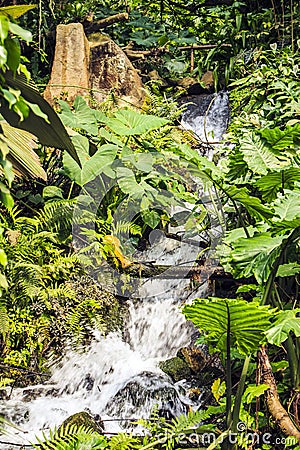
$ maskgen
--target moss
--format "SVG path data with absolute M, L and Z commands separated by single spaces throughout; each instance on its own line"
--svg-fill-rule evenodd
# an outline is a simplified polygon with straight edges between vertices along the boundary
M 159 366 L 161 369 L 163 371 L 172 378 L 172 380 L 176 382 L 183 379 L 188 379 L 190 378 L 192 374 L 190 369 L 185 361 L 178 357 L 174 357 L 172 358 L 167 360 L 160 363 Z
M 98 424 L 90 414 L 84 411 L 74 414 L 66 419 L 59 428 L 58 430 L 59 432 L 63 429 L 70 426 L 76 426 L 76 428 L 83 427 L 87 429 L 91 430 L 100 434 L 102 431 L 101 427 Z

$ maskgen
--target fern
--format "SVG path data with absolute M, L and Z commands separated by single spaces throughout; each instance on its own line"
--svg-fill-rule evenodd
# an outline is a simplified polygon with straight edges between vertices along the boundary
M 83 425 L 77 426 L 74 424 L 67 424 L 66 426 L 62 427 L 58 430 L 50 431 L 50 435 L 48 439 L 43 432 L 43 440 L 37 438 L 39 444 L 32 444 L 34 448 L 45 450 L 89 450 L 93 448 L 95 450 L 105 448 L 106 440 L 103 436 L 97 433 L 92 429 Z
M 47 203 L 42 211 L 38 214 L 37 218 L 38 224 L 38 230 L 44 230 L 53 231 L 58 234 L 61 241 L 64 241 L 70 235 L 72 226 L 75 200 L 60 200 Z
M 140 450 L 145 450 L 154 448 L 158 445 L 160 445 L 168 450 L 173 450 L 178 442 L 182 434 L 188 434 L 195 431 L 195 429 L 203 420 L 207 419 L 210 415 L 207 411 L 197 411 L 195 412 L 191 411 L 186 415 L 182 415 L 179 417 L 174 419 L 170 422 L 167 422 L 166 419 L 158 417 L 157 411 L 154 411 L 154 415 L 151 416 L 149 420 L 142 419 L 137 422 L 151 432 L 150 442 L 138 448 Z M 160 439 L 156 438 L 160 435 Z
M 7 312 L 6 304 L 3 302 L 1 303 L 0 301 L 0 335 L 1 333 L 4 337 L 9 330 L 9 320 Z
M 140 226 L 134 223 L 130 222 L 122 221 L 121 220 L 112 226 L 112 234 L 117 235 L 122 233 L 124 234 L 128 234 L 128 233 L 141 236 L 141 234 L 142 230 Z
M 108 448 L 112 450 L 125 450 L 135 448 L 139 448 L 137 438 L 135 438 L 130 434 L 122 433 L 118 433 L 118 434 L 110 439 L 109 443 Z

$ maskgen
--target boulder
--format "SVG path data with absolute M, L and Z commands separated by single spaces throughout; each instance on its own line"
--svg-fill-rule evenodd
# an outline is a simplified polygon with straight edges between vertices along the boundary
M 82 426 L 86 429 L 90 429 L 91 431 L 96 432 L 100 434 L 103 432 L 103 428 L 101 422 L 100 423 L 93 418 L 88 412 L 84 411 L 81 412 L 77 413 L 76 413 L 66 419 L 61 425 L 58 430 L 59 431 L 68 426 L 75 425 L 77 429 L 78 428 Z
M 62 98 L 72 104 L 77 95 L 83 96 L 91 103 L 105 101 L 112 92 L 120 105 L 127 105 L 142 106 L 145 98 L 145 91 L 140 76 L 120 47 L 107 36 L 96 32 L 90 36 L 90 42 L 86 37 L 82 24 L 78 23 L 71 23 L 69 25 L 57 25 L 55 54 L 50 79 L 44 93 L 44 98 L 53 105 L 56 99 Z
M 106 407 L 106 414 L 115 417 L 139 418 L 145 416 L 145 411 L 149 411 L 157 405 L 159 416 L 169 419 L 180 415 L 187 411 L 187 407 L 181 400 L 177 390 L 166 376 L 145 371 L 130 379 L 116 394 Z M 125 427 L 130 423 L 124 422 L 122 425 Z
M 99 103 L 103 102 L 112 93 L 116 98 L 119 105 L 129 106 L 131 105 L 138 106 L 142 106 L 145 98 L 145 91 L 140 76 L 126 55 L 118 45 L 108 37 L 99 33 L 90 36 L 91 57 L 90 68 L 90 76 L 92 93 L 92 97 Z
M 205 88 L 203 83 L 200 83 L 195 79 L 191 77 L 185 77 L 177 81 L 177 83 L 178 87 L 184 89 L 184 92 L 188 94 L 189 95 L 200 95 L 206 92 L 206 88 Z
M 191 376 L 191 371 L 187 363 L 182 359 L 178 357 L 174 357 L 160 363 L 159 365 L 160 369 L 168 375 L 169 375 L 171 379 L 175 382 L 179 381 L 183 379 L 189 379 Z
M 63 98 L 72 103 L 76 96 L 80 95 L 87 98 L 89 97 L 90 81 L 90 74 L 89 70 L 90 60 L 90 52 L 89 43 L 85 35 L 82 24 L 78 23 L 73 23 L 66 25 L 61 24 L 57 26 L 55 52 L 50 79 L 44 93 L 44 97 L 52 106 L 55 102 L 55 99 Z
M 214 86 L 214 79 L 213 72 L 211 71 L 207 71 L 202 75 L 201 82 L 205 87 L 208 91 L 209 91 L 213 90 Z
M 207 360 L 208 358 L 206 354 L 201 350 L 195 347 L 190 346 L 192 347 L 185 347 L 179 350 L 177 356 L 183 359 L 186 365 L 188 366 L 192 373 L 196 375 L 200 373 L 202 370 L 207 364 Z

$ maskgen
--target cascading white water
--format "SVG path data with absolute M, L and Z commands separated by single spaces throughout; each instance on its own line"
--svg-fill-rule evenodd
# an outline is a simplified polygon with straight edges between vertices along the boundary
M 227 92 L 220 92 L 218 94 L 191 96 L 186 99 L 188 105 L 182 116 L 181 123 L 183 127 L 194 132 L 196 137 L 204 144 L 206 144 L 211 147 L 206 150 L 205 155 L 210 159 L 212 158 L 214 145 L 220 141 L 228 126 L 229 114 L 229 98 Z
M 14 432 L 14 442 L 27 443 L 35 440 L 35 435 L 41 435 L 40 431 L 58 426 L 69 416 L 77 412 L 87 409 L 94 415 L 99 414 L 102 418 L 107 416 L 121 418 L 132 417 L 133 411 L 135 417 L 147 417 L 157 400 L 148 395 L 146 405 L 137 398 L 132 406 L 124 393 L 125 401 L 114 401 L 115 396 L 131 381 L 144 386 L 144 390 L 165 388 L 169 389 L 169 398 L 173 393 L 174 413 L 182 413 L 183 409 L 176 388 L 172 385 L 171 381 L 158 367 L 159 362 L 176 354 L 176 350 L 190 343 L 191 330 L 173 299 L 153 299 L 149 301 L 140 301 L 130 302 L 128 323 L 126 327 L 126 342 L 119 333 L 111 333 L 105 338 L 97 332 L 90 347 L 79 352 L 69 350 L 64 358 L 53 370 L 52 376 L 47 384 L 23 389 L 15 389 L 9 401 L 3 402 L 6 417 L 18 424 L 19 430 Z M 28 403 L 22 401 L 31 390 L 37 390 L 38 397 Z M 118 423 L 110 422 L 105 430 L 114 431 L 119 429 Z M 151 380 L 147 385 L 147 378 Z
M 191 342 L 192 326 L 187 323 L 179 308 L 180 302 L 188 296 L 189 280 L 166 280 L 158 277 L 147 280 L 139 289 L 139 297 L 144 300 L 129 301 L 129 314 L 124 333 L 112 333 L 105 337 L 95 330 L 91 346 L 78 353 L 68 348 L 62 361 L 52 367 L 52 375 L 47 383 L 22 389 L 14 389 L 9 400 L 2 402 L 2 413 L 5 417 L 18 425 L 11 436 L 1 436 L 1 441 L 27 444 L 35 440 L 36 435 L 41 436 L 41 431 L 60 425 L 68 416 L 86 409 L 94 415 L 100 415 L 102 419 L 108 419 L 148 417 L 154 404 L 166 408 L 174 415 L 184 412 L 186 404 L 191 401 L 182 395 L 182 390 L 175 384 L 158 368 L 158 363 L 175 355 L 178 350 Z M 225 106 L 227 105 L 226 122 L 228 117 L 228 99 L 224 93 L 212 100 L 212 96 L 201 96 L 203 102 L 198 104 L 198 117 L 193 109 L 183 115 L 182 121 L 184 126 L 191 129 L 205 141 L 210 129 L 215 129 L 214 138 L 219 140 L 226 129 L 225 120 Z M 150 261 L 157 260 L 161 264 L 186 265 L 188 261 L 195 258 L 195 248 L 191 249 L 188 245 L 166 238 L 158 243 L 154 240 L 150 250 L 142 255 Z M 105 422 L 105 429 L 112 432 L 120 429 L 119 421 Z M 207 288 L 205 283 L 195 296 L 205 296 Z M 7 450 L 16 448 L 7 444 L 0 445 L 0 449 Z M 211 109 L 205 114 L 208 105 Z M 202 131 L 205 122 L 206 132 Z M 218 111 L 222 118 L 218 120 Z M 31 399 L 27 401 L 29 392 Z

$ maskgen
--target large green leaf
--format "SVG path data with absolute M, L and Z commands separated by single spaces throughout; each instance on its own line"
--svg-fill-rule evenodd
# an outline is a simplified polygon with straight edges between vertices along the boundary
M 118 184 L 123 193 L 136 197 L 141 197 L 144 193 L 144 189 L 139 184 L 136 180 L 134 172 L 130 169 L 125 167 L 118 167 L 116 172 L 117 176 Z
M 290 332 L 294 333 L 296 337 L 300 337 L 300 318 L 296 316 L 300 313 L 300 309 L 296 309 L 294 310 L 289 310 L 281 311 L 277 314 L 275 322 L 272 327 L 265 331 L 265 334 L 269 343 L 279 346 L 287 339 Z
M 300 273 L 300 266 L 298 263 L 294 262 L 290 263 L 288 263 L 280 265 L 278 268 L 276 276 L 281 277 L 285 277 L 294 276 L 299 273 Z
M 132 110 L 124 110 L 119 111 L 115 113 L 115 118 L 108 119 L 106 123 L 117 135 L 123 136 L 138 135 L 143 134 L 152 130 L 157 129 L 164 125 L 168 123 L 168 120 L 155 116 L 151 115 L 141 114 L 136 112 Z
M 259 135 L 253 133 L 244 136 L 240 146 L 240 151 L 250 170 L 257 174 L 266 175 L 270 169 L 279 170 L 291 164 L 289 158 L 283 155 L 279 157 L 273 153 L 268 145 L 266 145 Z
M 191 320 L 198 329 L 207 333 L 207 339 L 215 351 L 226 353 L 228 322 L 230 326 L 230 334 L 232 346 L 236 348 L 242 355 L 249 355 L 258 349 L 259 345 L 265 338 L 264 333 L 271 325 L 270 319 L 272 312 L 268 306 L 260 306 L 256 303 L 233 299 L 209 298 L 211 299 L 196 299 L 192 305 L 188 305 L 183 308 L 183 312 L 188 320 Z
M 285 190 L 285 195 L 280 197 L 275 200 L 274 205 L 274 214 L 273 223 L 276 228 L 287 231 L 294 229 L 300 226 L 300 192 L 295 190 L 293 191 L 289 190 Z
M 88 152 L 84 148 L 83 142 L 88 142 L 87 138 L 81 136 L 75 143 L 81 163 L 82 169 L 66 152 L 63 157 L 64 172 L 70 179 L 80 186 L 83 186 L 93 180 L 99 175 L 103 173 L 107 173 L 107 168 L 109 168 L 116 157 L 119 147 L 113 144 L 106 144 L 101 146 L 93 156 L 89 156 Z
M 245 237 L 245 231 L 241 228 L 228 232 L 224 240 L 222 245 L 218 247 L 218 255 L 225 270 L 231 272 L 236 278 L 247 277 L 254 275 L 259 283 L 265 282 L 268 278 L 274 263 L 281 251 L 283 241 L 286 236 L 275 236 L 274 238 L 270 232 L 261 232 L 249 226 L 248 231 L 250 237 Z
M 259 199 L 259 198 L 249 195 L 249 191 L 245 187 L 239 188 L 233 185 L 223 185 L 223 189 L 226 193 L 231 199 L 240 203 L 248 210 L 251 215 L 258 218 L 259 220 L 264 219 L 268 219 L 273 216 L 272 210 L 268 207 L 263 205 Z
M 7 157 L 8 160 L 12 163 L 13 167 L 17 174 L 37 178 L 47 179 L 46 174 L 42 167 L 38 156 L 34 151 L 37 146 L 36 137 L 26 131 L 17 129 L 2 121 L 0 123 L 0 127 L 3 133 L 2 138 L 6 144 L 9 150 Z
M 61 109 L 60 117 L 65 126 L 68 126 L 74 129 L 86 130 L 89 134 L 97 136 L 98 132 L 98 121 L 96 115 L 96 111 L 89 107 L 83 97 L 77 96 L 74 101 L 73 105 L 73 109 L 71 109 L 67 102 L 61 100 L 59 102 Z
M 233 247 L 230 253 L 230 257 L 238 273 L 235 274 L 239 276 L 249 277 L 254 275 L 258 282 L 261 283 L 265 282 L 268 278 L 271 272 L 274 263 L 280 253 L 282 243 L 284 239 L 284 236 L 277 236 L 273 237 L 270 233 L 263 232 L 248 238 L 241 238 L 234 242 Z
M 71 140 L 66 130 L 58 116 L 49 104 L 40 94 L 36 88 L 30 83 L 26 79 L 24 75 L 16 75 L 15 77 L 11 71 L 8 71 L 3 75 L 7 84 L 15 89 L 20 90 L 23 98 L 30 103 L 38 105 L 42 113 L 47 116 L 48 121 L 37 115 L 30 109 L 27 117 L 22 121 L 17 113 L 12 110 L 6 102 L 2 101 L 0 105 L 0 112 L 10 125 L 27 131 L 37 136 L 41 144 L 46 146 L 64 149 L 79 163 L 79 160 Z
M 36 8 L 38 6 L 34 4 L 30 5 L 15 5 L 3 7 L 0 8 L 0 14 L 6 15 L 14 18 L 15 19 L 23 15 L 32 9 Z
M 261 131 L 261 134 L 267 141 L 272 147 L 273 149 L 280 150 L 284 150 L 294 146 L 297 141 L 299 142 L 300 136 L 300 124 L 298 123 L 293 126 L 287 126 L 283 131 L 277 127 L 273 129 L 267 128 Z
M 275 199 L 278 193 L 283 189 L 293 189 L 295 181 L 300 181 L 300 168 L 290 168 L 282 171 L 268 173 L 267 175 L 263 176 L 258 180 L 256 181 L 255 186 L 257 186 L 262 194 L 263 200 L 270 202 Z

